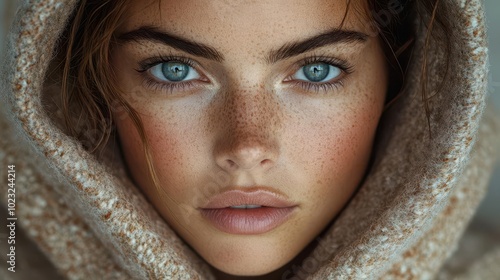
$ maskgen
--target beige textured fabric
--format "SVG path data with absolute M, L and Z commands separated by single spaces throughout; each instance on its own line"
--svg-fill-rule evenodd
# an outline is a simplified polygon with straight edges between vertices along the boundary
M 297 269 L 295 279 L 423 279 L 460 277 L 478 279 L 500 278 L 500 271 L 493 264 L 500 262 L 499 250 L 493 250 L 463 271 L 446 270 L 445 262 L 456 251 L 458 242 L 483 196 L 498 149 L 500 127 L 492 109 L 486 110 L 487 88 L 487 51 L 483 12 L 480 0 L 442 0 L 445 7 L 442 11 L 451 22 L 451 64 L 443 90 L 431 99 L 431 140 L 420 95 L 423 36 L 417 38 L 414 58 L 406 77 L 409 82 L 403 96 L 382 119 L 374 166 L 358 193 L 325 234 L 314 241 L 318 245 Z M 173 232 L 127 177 L 119 154 L 111 144 L 101 161 L 85 151 L 78 142 L 64 134 L 53 121 L 58 112 L 46 111 L 43 103 L 54 91 L 44 87 L 44 79 L 51 60 L 51 52 L 77 0 L 25 0 L 17 17 L 8 46 L 9 52 L 1 73 L 0 162 L 2 178 L 6 178 L 6 165 L 16 164 L 16 208 L 17 224 L 40 249 L 61 275 L 70 279 L 212 279 L 208 265 L 193 252 Z M 435 91 L 439 80 L 443 77 L 443 34 L 436 34 L 430 41 L 429 67 L 431 76 L 431 92 Z M 1 205 L 7 201 L 7 187 L 3 182 L 0 186 Z M 425 25 L 419 21 L 415 23 L 419 35 L 426 33 Z M 21 279 L 5 270 L 3 261 L 0 276 Z M 51 272 L 40 270 L 40 277 Z M 26 256 L 19 254 L 18 261 Z

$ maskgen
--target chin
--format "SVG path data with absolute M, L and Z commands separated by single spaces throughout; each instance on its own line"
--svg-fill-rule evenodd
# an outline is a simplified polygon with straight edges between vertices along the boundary
M 247 277 L 251 277 L 262 276 L 269 274 L 276 271 L 282 267 L 286 264 L 286 262 L 280 265 L 274 265 L 266 263 L 261 263 L 259 264 L 253 263 L 253 265 L 232 265 L 227 263 L 223 264 L 216 264 L 212 265 L 214 269 L 216 269 L 218 273 L 222 273 L 229 276 Z
M 281 267 L 286 264 L 286 262 L 282 264 L 257 263 L 255 263 L 255 260 L 249 261 L 250 264 L 244 265 L 246 264 L 235 264 L 223 263 L 212 264 L 213 267 L 219 271 L 226 274 L 236 276 L 262 276 L 273 272 L 277 270 Z M 255 258 L 259 258 L 256 255 Z
M 300 252 L 290 251 L 292 246 L 280 246 L 267 240 L 261 240 L 257 237 L 250 237 L 246 236 L 247 240 L 241 242 L 242 236 L 233 238 L 222 238 L 227 241 L 220 244 L 216 244 L 212 243 L 214 249 L 211 248 L 201 254 L 204 259 L 217 270 L 223 273 L 238 276 L 260 276 L 268 274 L 281 268 L 294 258 Z

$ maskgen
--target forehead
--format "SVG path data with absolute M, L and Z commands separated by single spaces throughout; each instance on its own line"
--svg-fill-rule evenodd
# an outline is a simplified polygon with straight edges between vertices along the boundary
M 368 17 L 366 13 L 366 0 L 360 0 L 255 0 L 251 1 L 235 0 L 149 0 L 145 1 L 130 1 L 125 13 L 124 24 L 120 27 L 120 31 L 125 32 L 144 26 L 157 26 L 163 28 L 180 36 L 207 41 L 218 41 L 254 38 L 278 39 L 282 37 L 289 39 L 291 34 L 295 37 L 307 37 L 312 32 L 319 32 L 342 26 L 344 28 L 362 32 L 367 31 L 365 27 Z

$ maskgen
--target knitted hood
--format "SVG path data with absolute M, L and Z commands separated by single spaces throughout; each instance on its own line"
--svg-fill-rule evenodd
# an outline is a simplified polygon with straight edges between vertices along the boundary
M 441 12 L 450 22 L 450 64 L 446 74 L 442 65 L 445 57 L 444 36 L 430 36 L 427 70 L 431 77 L 428 82 L 430 122 L 428 122 L 421 97 L 421 74 L 424 52 L 427 14 L 414 23 L 418 31 L 412 60 L 406 75 L 407 86 L 399 99 L 381 119 L 373 165 L 362 186 L 339 216 L 320 238 L 313 240 L 317 245 L 301 263 L 296 265 L 296 277 L 316 279 L 428 279 L 436 275 L 454 251 L 462 234 L 485 192 L 497 147 L 493 131 L 498 129 L 495 122 L 483 117 L 487 96 L 487 50 L 483 9 L 480 0 L 443 0 Z M 16 209 L 17 225 L 33 240 L 61 274 L 69 278 L 112 279 L 212 279 L 208 264 L 183 242 L 159 215 L 127 175 L 119 151 L 109 146 L 103 159 L 98 159 L 83 148 L 81 143 L 65 134 L 51 116 L 58 114 L 44 104 L 47 92 L 52 92 L 44 86 L 53 51 L 76 4 L 77 0 L 24 0 L 18 13 L 9 38 L 1 82 L 2 105 L 0 152 L 3 179 L 8 165 L 16 165 Z M 7 208 L 7 184 L 1 183 L 2 204 Z

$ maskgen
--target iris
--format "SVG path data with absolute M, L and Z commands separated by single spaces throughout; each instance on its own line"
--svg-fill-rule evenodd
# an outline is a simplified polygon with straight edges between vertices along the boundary
M 323 80 L 328 76 L 330 69 L 330 65 L 326 63 L 320 62 L 318 63 L 310 64 L 303 67 L 302 70 L 305 77 L 309 80 L 315 82 L 319 82 Z
M 162 64 L 162 69 L 161 69 L 164 76 L 167 80 L 176 82 L 184 80 L 188 75 L 190 70 L 188 65 L 185 64 L 180 62 L 171 61 Z

